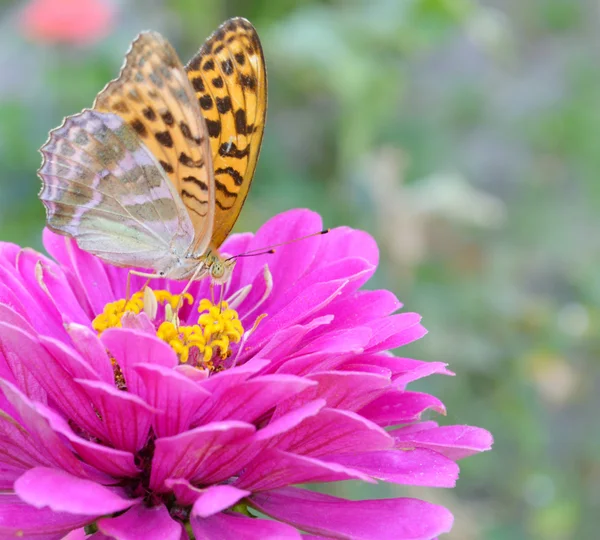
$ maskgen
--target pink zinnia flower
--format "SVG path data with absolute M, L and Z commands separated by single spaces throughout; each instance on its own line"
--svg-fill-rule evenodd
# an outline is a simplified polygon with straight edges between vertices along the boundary
M 114 8 L 105 0 L 31 0 L 25 7 L 21 16 L 21 26 L 24 33 L 28 36 L 38 41 L 53 43 L 66 43 L 78 45 L 92 43 L 104 37 L 109 33 L 114 17 Z
M 45 245 L 57 263 L 36 252 L 0 243 L 0 483 L 4 492 L 0 505 L 0 537 L 81 538 L 98 530 L 102 537 L 179 539 L 193 533 L 196 538 L 301 538 L 300 531 L 323 538 L 428 539 L 450 530 L 453 516 L 443 507 L 412 498 L 351 501 L 290 486 L 353 479 L 375 484 L 377 480 L 416 486 L 453 487 L 458 475 L 456 460 L 491 447 L 491 436 L 484 430 L 466 426 L 442 426 L 419 419 L 428 408 L 443 414 L 443 404 L 433 396 L 406 390 L 407 383 L 434 373 L 448 374 L 444 364 L 394 357 L 389 351 L 421 337 L 425 332 L 416 313 L 394 313 L 402 306 L 390 291 L 361 289 L 377 268 L 377 245 L 366 233 L 341 227 L 327 234 L 282 247 L 273 255 L 241 258 L 223 292 L 224 303 L 213 304 L 208 280 L 194 283 L 177 318 L 174 314 L 184 283 L 159 280 L 124 304 L 127 270 L 105 266 L 100 260 L 78 249 L 73 241 L 45 232 Z M 236 254 L 293 239 L 321 228 L 319 215 L 299 209 L 274 217 L 255 234 L 232 235 L 221 251 Z M 134 291 L 142 287 L 145 281 L 133 279 Z

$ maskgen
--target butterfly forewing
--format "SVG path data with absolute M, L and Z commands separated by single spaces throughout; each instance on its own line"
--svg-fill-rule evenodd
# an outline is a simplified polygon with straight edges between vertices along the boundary
M 107 85 L 96 99 L 94 106 L 96 110 L 114 113 L 123 118 L 158 161 L 175 187 L 187 209 L 195 231 L 194 245 L 191 254 L 201 256 L 209 246 L 214 221 L 215 193 L 212 161 L 206 126 L 193 90 L 188 80 L 183 67 L 171 45 L 160 34 L 153 32 L 143 32 L 132 44 L 119 77 Z
M 62 126 L 51 132 L 49 139 L 41 150 L 44 160 L 39 172 L 43 185 L 39 196 L 46 208 L 48 226 L 55 232 L 75 238 L 80 247 L 115 265 L 155 268 L 161 265 L 168 266 L 173 250 L 184 252 L 192 244 L 194 236 L 191 222 L 178 194 L 156 160 L 125 121 L 117 115 L 87 110 L 66 119 Z
M 247 195 L 255 170 L 263 135 L 266 117 L 267 95 L 266 69 L 261 45 L 256 30 L 249 22 L 241 18 L 235 18 L 224 23 L 212 35 L 186 67 L 188 77 L 196 93 L 201 110 L 205 118 L 211 145 L 216 187 L 215 195 L 216 201 L 215 218 L 211 246 L 218 248 L 225 239 L 235 223 Z

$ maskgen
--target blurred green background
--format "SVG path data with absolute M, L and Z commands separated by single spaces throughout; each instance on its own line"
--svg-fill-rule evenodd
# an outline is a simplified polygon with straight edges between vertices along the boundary
M 381 245 L 382 264 L 371 286 L 393 289 L 409 310 L 421 312 L 430 335 L 402 351 L 402 355 L 448 362 L 456 378 L 434 377 L 415 387 L 441 397 L 450 412 L 442 422 L 484 426 L 495 435 L 494 451 L 465 460 L 456 490 L 339 487 L 336 493 L 357 498 L 408 494 L 446 505 L 456 516 L 452 539 L 595 538 L 600 521 L 599 330 L 600 276 L 600 65 L 598 61 L 600 14 L 597 0 L 282 0 L 275 2 L 264 0 L 119 0 L 104 28 L 93 27 L 102 18 L 78 13 L 76 23 L 63 21 L 64 38 L 47 32 L 43 24 L 58 24 L 51 17 L 35 22 L 31 6 L 54 4 L 54 15 L 73 0 L 1 1 L 0 9 L 0 239 L 39 248 L 45 213 L 37 199 L 39 148 L 64 116 L 90 106 L 97 92 L 117 73 L 129 43 L 140 30 L 151 28 L 166 34 L 185 62 L 218 24 L 230 16 L 245 16 L 255 24 L 262 39 L 269 72 L 269 111 L 265 139 L 256 179 L 236 230 L 254 230 L 270 216 L 292 207 L 309 207 L 322 213 L 326 226 L 349 225 L 370 231 Z M 65 35 L 75 25 L 91 25 L 82 44 Z M 74 0 L 94 10 L 103 0 Z

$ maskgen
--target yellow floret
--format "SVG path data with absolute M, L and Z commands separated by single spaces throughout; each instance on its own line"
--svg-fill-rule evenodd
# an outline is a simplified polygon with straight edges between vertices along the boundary
M 121 299 L 117 301 L 106 304 L 102 313 L 97 316 L 92 322 L 92 326 L 99 335 L 105 330 L 109 328 L 117 328 L 121 327 L 121 319 L 124 313 L 129 311 L 137 314 L 141 312 L 144 306 L 143 301 L 143 293 L 138 292 L 128 301 Z
M 196 367 L 211 370 L 215 369 L 214 360 L 217 353 L 220 359 L 226 359 L 231 355 L 230 344 L 239 342 L 243 336 L 244 330 L 237 312 L 229 307 L 226 301 L 214 305 L 209 299 L 200 300 L 199 309 L 200 315 L 196 325 L 180 326 L 177 314 L 178 307 L 186 300 L 191 306 L 194 299 L 190 294 L 176 295 L 163 290 L 153 291 L 147 288 L 144 292 L 135 293 L 127 303 L 124 299 L 107 304 L 102 313 L 95 318 L 92 324 L 94 329 L 100 334 L 106 329 L 121 327 L 121 318 L 125 312 L 141 313 L 143 309 L 149 316 L 156 315 L 156 303 L 165 305 L 165 320 L 158 327 L 156 335 L 173 349 L 182 363 L 190 362 L 190 353 L 196 348 L 198 352 L 195 361 Z

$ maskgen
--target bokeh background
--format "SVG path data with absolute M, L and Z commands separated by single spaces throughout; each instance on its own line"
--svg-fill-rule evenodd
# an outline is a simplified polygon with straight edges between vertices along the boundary
M 448 362 L 456 378 L 435 377 L 415 387 L 438 395 L 449 408 L 444 422 L 480 425 L 495 435 L 494 451 L 465 460 L 456 490 L 405 489 L 390 485 L 367 490 L 352 484 L 338 486 L 336 493 L 350 497 L 384 497 L 403 493 L 447 505 L 457 517 L 452 539 L 596 538 L 600 521 L 599 337 L 600 267 L 600 7 L 597 0 L 279 0 L 54 0 L 0 1 L 0 239 L 38 248 L 45 215 L 37 197 L 38 149 L 64 116 L 91 105 L 96 93 L 117 73 L 129 43 L 140 30 L 151 28 L 166 34 L 185 62 L 219 23 L 231 16 L 245 16 L 255 24 L 262 39 L 269 71 L 269 109 L 266 133 L 255 181 L 237 228 L 252 231 L 272 215 L 293 207 L 309 207 L 322 213 L 326 226 L 349 225 L 369 230 L 381 244 L 382 264 L 371 286 L 393 289 L 409 310 L 421 312 L 430 335 L 401 352 L 406 356 Z

